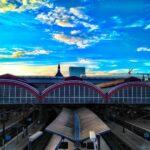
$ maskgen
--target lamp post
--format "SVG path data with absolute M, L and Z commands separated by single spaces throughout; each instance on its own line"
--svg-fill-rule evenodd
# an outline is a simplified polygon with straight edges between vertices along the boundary
M 94 146 L 94 150 L 97 150 L 97 146 L 96 139 L 97 141 L 96 136 L 96 135 L 94 131 L 90 131 L 89 133 L 90 137 L 90 140 L 93 142 Z
M 34 141 L 42 135 L 44 133 L 41 131 L 37 131 L 36 133 L 28 137 L 28 150 L 32 150 L 32 142 Z

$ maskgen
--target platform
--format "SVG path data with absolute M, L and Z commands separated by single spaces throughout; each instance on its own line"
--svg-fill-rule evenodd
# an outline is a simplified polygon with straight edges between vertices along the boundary
M 145 140 L 141 137 L 135 134 L 127 129 L 125 129 L 125 133 L 123 133 L 123 127 L 113 122 L 109 123 L 108 124 L 108 125 L 113 133 L 118 137 L 125 143 L 133 150 L 149 150 L 150 148 L 150 142 L 149 142 Z
M 139 128 L 141 128 L 146 131 L 150 133 L 150 120 L 142 119 L 138 120 L 132 120 L 126 121 L 126 122 L 135 126 Z

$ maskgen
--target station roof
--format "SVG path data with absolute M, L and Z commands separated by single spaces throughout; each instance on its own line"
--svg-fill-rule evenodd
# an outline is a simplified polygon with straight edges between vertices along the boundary
M 0 75 L 0 79 L 9 79 L 16 80 L 24 82 L 25 80 L 18 76 L 17 76 L 10 74 L 2 74 L 4 75 Z
M 72 140 L 74 139 L 73 128 L 74 125 L 72 124 L 74 123 L 73 120 L 73 114 L 71 110 L 64 108 L 60 114 L 58 116 L 46 129 L 46 131 L 56 134 L 57 134 L 64 137 L 68 138 Z
M 95 114 L 93 112 L 86 108 L 81 108 L 73 111 L 73 110 L 68 109 L 64 108 L 57 118 L 46 128 L 46 131 L 51 133 L 59 135 L 72 141 L 81 141 L 85 140 L 89 138 L 89 133 L 90 131 L 94 131 L 96 135 L 103 134 L 110 131 L 109 127 Z
M 96 135 L 104 134 L 106 132 L 110 131 L 109 127 L 94 113 L 88 109 L 86 108 L 80 108 L 82 109 L 78 109 L 77 112 L 79 116 L 80 120 L 80 124 L 81 130 L 80 129 L 81 139 L 83 140 L 89 138 L 89 131 L 94 131 Z
M 47 150 L 56 150 L 57 146 L 61 143 L 62 138 L 59 136 L 54 134 L 51 138 L 51 139 L 46 148 L 44 149 Z
M 105 92 L 103 93 L 106 93 L 112 89 L 110 88 L 112 88 L 118 85 L 128 82 L 133 82 L 137 81 L 140 82 L 141 80 L 141 79 L 134 77 L 130 77 L 126 78 L 118 79 L 111 81 L 97 84 L 98 87 L 103 88 L 101 89 Z
M 73 76 L 71 77 L 63 77 L 63 78 L 48 76 L 16 76 L 9 74 L 3 74 L 5 75 L 0 75 L 0 79 L 10 79 L 14 80 L 21 81 L 30 85 L 36 88 L 41 91 L 50 86 L 54 84 L 56 84 L 64 81 L 73 80 L 79 80 L 83 81 L 90 82 L 103 90 L 104 93 L 108 93 L 112 88 L 116 86 L 127 82 L 140 81 L 141 81 L 141 79 L 136 77 L 130 76 L 123 77 L 107 76 L 88 77 L 81 77 L 81 78 Z M 40 86 L 41 85 L 43 86 Z

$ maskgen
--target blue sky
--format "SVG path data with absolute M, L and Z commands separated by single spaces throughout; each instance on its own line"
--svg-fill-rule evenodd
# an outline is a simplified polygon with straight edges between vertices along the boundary
M 11 0 L 0 0 L 0 64 L 1 74 L 8 73 L 19 75 L 54 75 L 56 71 L 56 65 L 61 62 L 63 74 L 68 75 L 68 66 L 86 66 L 88 75 L 96 75 L 118 73 L 127 73 L 129 68 L 134 68 L 134 73 L 146 72 L 150 72 L 150 4 L 149 0 L 70 0 Z

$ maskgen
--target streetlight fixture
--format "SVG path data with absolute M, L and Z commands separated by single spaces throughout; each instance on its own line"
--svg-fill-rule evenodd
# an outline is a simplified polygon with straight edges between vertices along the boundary
M 97 141 L 96 135 L 94 131 L 90 131 L 89 133 L 90 137 L 90 140 L 93 142 L 94 146 L 94 150 L 97 150 L 97 146 L 96 139 Z
M 32 142 L 34 141 L 42 135 L 44 133 L 41 131 L 37 131 L 36 133 L 28 137 L 28 150 L 32 150 Z

